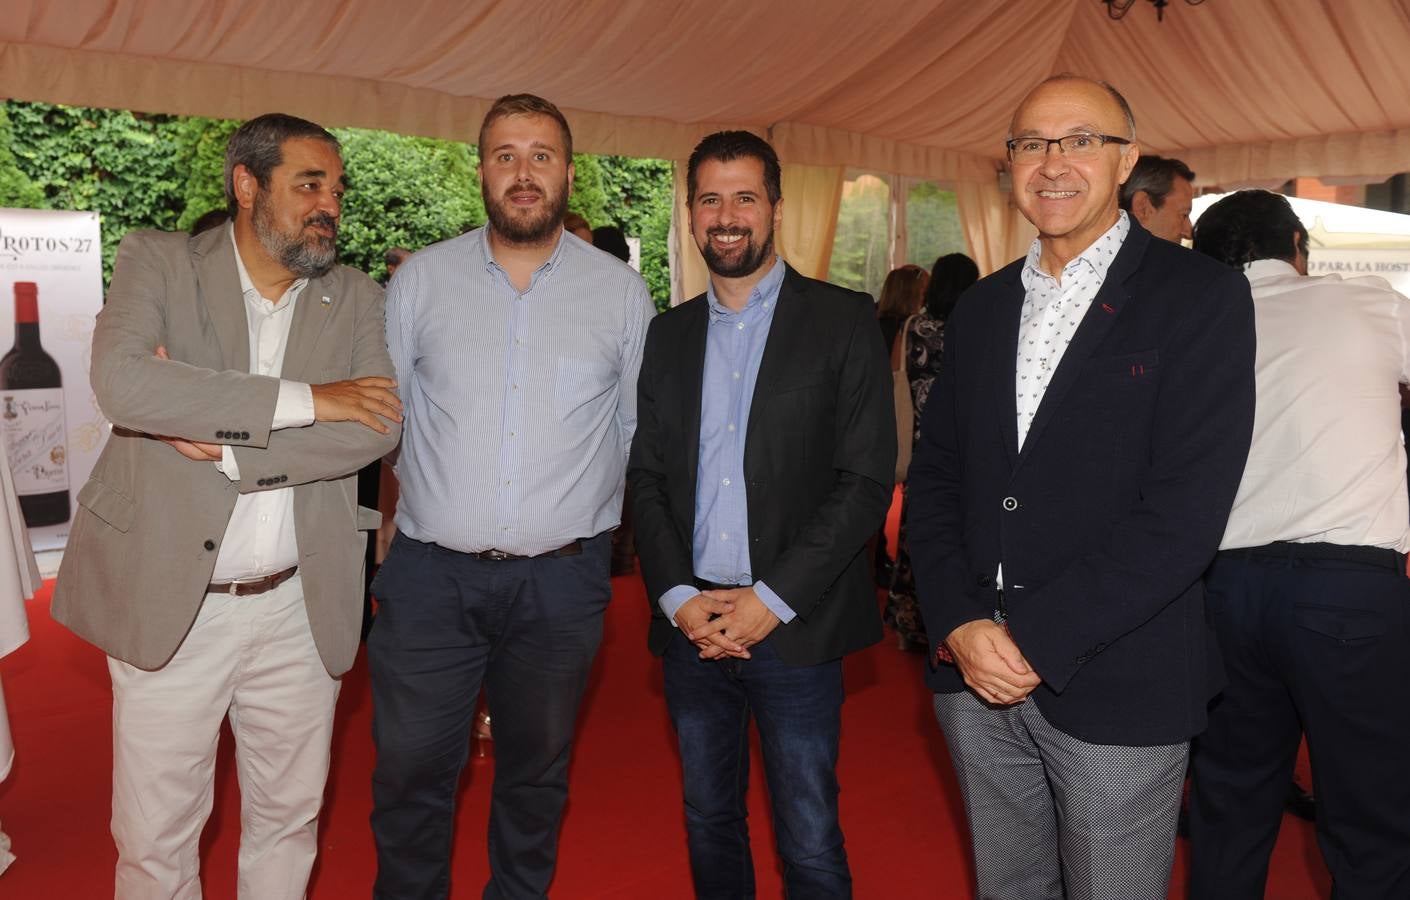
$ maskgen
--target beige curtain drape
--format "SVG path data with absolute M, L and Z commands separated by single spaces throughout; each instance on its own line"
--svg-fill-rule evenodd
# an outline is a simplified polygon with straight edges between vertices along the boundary
M 1010 194 L 1001 189 L 996 178 L 984 183 L 964 182 L 956 184 L 955 189 L 961 223 L 970 252 L 982 275 L 987 275 L 1025 254 L 1036 234 L 1036 230 L 1011 203 Z
M 830 262 L 842 192 L 844 169 L 838 166 L 810 166 L 785 163 L 782 168 L 783 222 L 775 238 L 777 251 L 794 269 L 809 277 L 825 279 Z M 673 305 L 704 292 L 708 279 L 708 271 L 689 230 L 689 212 L 686 202 L 685 162 L 675 164 L 675 210 L 672 241 Z

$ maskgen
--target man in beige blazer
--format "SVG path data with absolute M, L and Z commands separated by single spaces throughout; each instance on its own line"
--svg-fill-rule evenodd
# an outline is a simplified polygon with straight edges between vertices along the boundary
M 356 470 L 393 449 L 400 434 L 400 411 L 385 343 L 382 291 L 362 273 L 334 263 L 344 178 L 337 140 L 314 123 L 273 113 L 247 122 L 230 138 L 224 186 L 233 223 L 196 235 L 135 232 L 120 246 L 109 293 L 94 334 L 91 378 L 98 404 L 115 427 L 88 483 L 83 488 L 53 600 L 54 618 L 107 652 L 114 693 L 114 785 L 112 830 L 119 851 L 115 894 L 121 900 L 200 897 L 198 843 L 212 803 L 212 773 L 221 720 L 228 715 L 235 738 L 243 807 L 238 889 L 241 900 L 302 898 L 313 859 L 339 676 L 351 666 L 360 635 L 364 530 L 377 526 L 377 514 L 356 507 Z

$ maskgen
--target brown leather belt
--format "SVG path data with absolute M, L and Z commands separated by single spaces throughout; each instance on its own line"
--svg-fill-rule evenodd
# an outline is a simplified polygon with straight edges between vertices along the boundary
M 212 583 L 207 586 L 207 593 L 226 593 L 236 596 L 246 596 L 262 594 L 276 588 L 294 575 L 297 571 L 297 565 L 282 571 L 268 575 L 263 578 L 247 581 Z
M 495 561 L 521 560 L 539 558 L 553 558 L 580 555 L 582 551 L 582 540 L 575 540 L 558 548 L 543 553 L 530 556 L 513 554 L 495 549 L 469 553 L 467 555 L 477 559 Z

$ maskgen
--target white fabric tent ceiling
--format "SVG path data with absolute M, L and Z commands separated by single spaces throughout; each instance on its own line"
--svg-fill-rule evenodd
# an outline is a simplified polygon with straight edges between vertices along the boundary
M 1410 169 L 1410 0 L 1209 0 L 1198 8 L 1173 0 L 1161 24 L 1143 0 L 1120 22 L 1109 21 L 1101 0 L 720 0 L 708 3 L 659 0 L 54 0 L 5 0 L 0 23 L 0 96 L 239 118 L 278 108 L 323 122 L 472 140 L 489 99 L 504 93 L 531 90 L 568 110 L 580 150 L 683 159 L 699 136 L 720 126 L 748 127 L 772 135 L 786 162 L 841 165 L 957 181 L 991 181 L 1000 164 L 1008 117 L 1026 89 L 1048 74 L 1070 71 L 1107 79 L 1124 92 L 1135 110 L 1143 147 L 1187 159 L 1205 184 L 1265 183 L 1299 175 L 1374 179 Z

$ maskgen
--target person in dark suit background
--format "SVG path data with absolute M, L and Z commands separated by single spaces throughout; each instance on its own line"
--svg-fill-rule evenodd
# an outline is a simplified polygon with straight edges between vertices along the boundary
M 980 897 L 1158 899 L 1167 894 L 1180 796 L 1190 738 L 1205 727 L 1207 702 L 1223 683 L 1216 650 L 1204 616 L 1200 576 L 1218 547 L 1248 452 L 1254 403 L 1252 306 L 1247 283 L 1236 271 L 1152 236 L 1117 207 L 1118 189 L 1137 159 L 1134 116 L 1115 88 L 1083 78 L 1062 75 L 1036 86 L 1014 114 L 1008 143 L 1016 205 L 1040 233 L 1026 256 L 970 288 L 947 323 L 947 347 L 909 474 L 909 533 L 920 600 L 936 659 L 928 677 L 970 819 Z
M 851 897 L 851 879 L 838 818 L 836 766 L 843 694 L 841 657 L 880 639 L 880 621 L 865 545 L 889 507 L 896 451 L 888 366 L 869 296 L 799 275 L 774 253 L 773 237 L 782 217 L 780 165 L 769 143 L 748 132 L 721 132 L 701 140 L 687 165 L 691 231 L 711 273 L 709 291 L 655 318 L 648 333 L 639 383 L 638 424 L 628 471 L 636 521 L 638 554 L 652 608 L 649 646 L 663 661 L 666 697 L 682 756 L 688 843 L 697 898 L 753 897 L 754 881 L 746 818 L 749 717 L 758 724 L 788 896 L 816 898 Z

